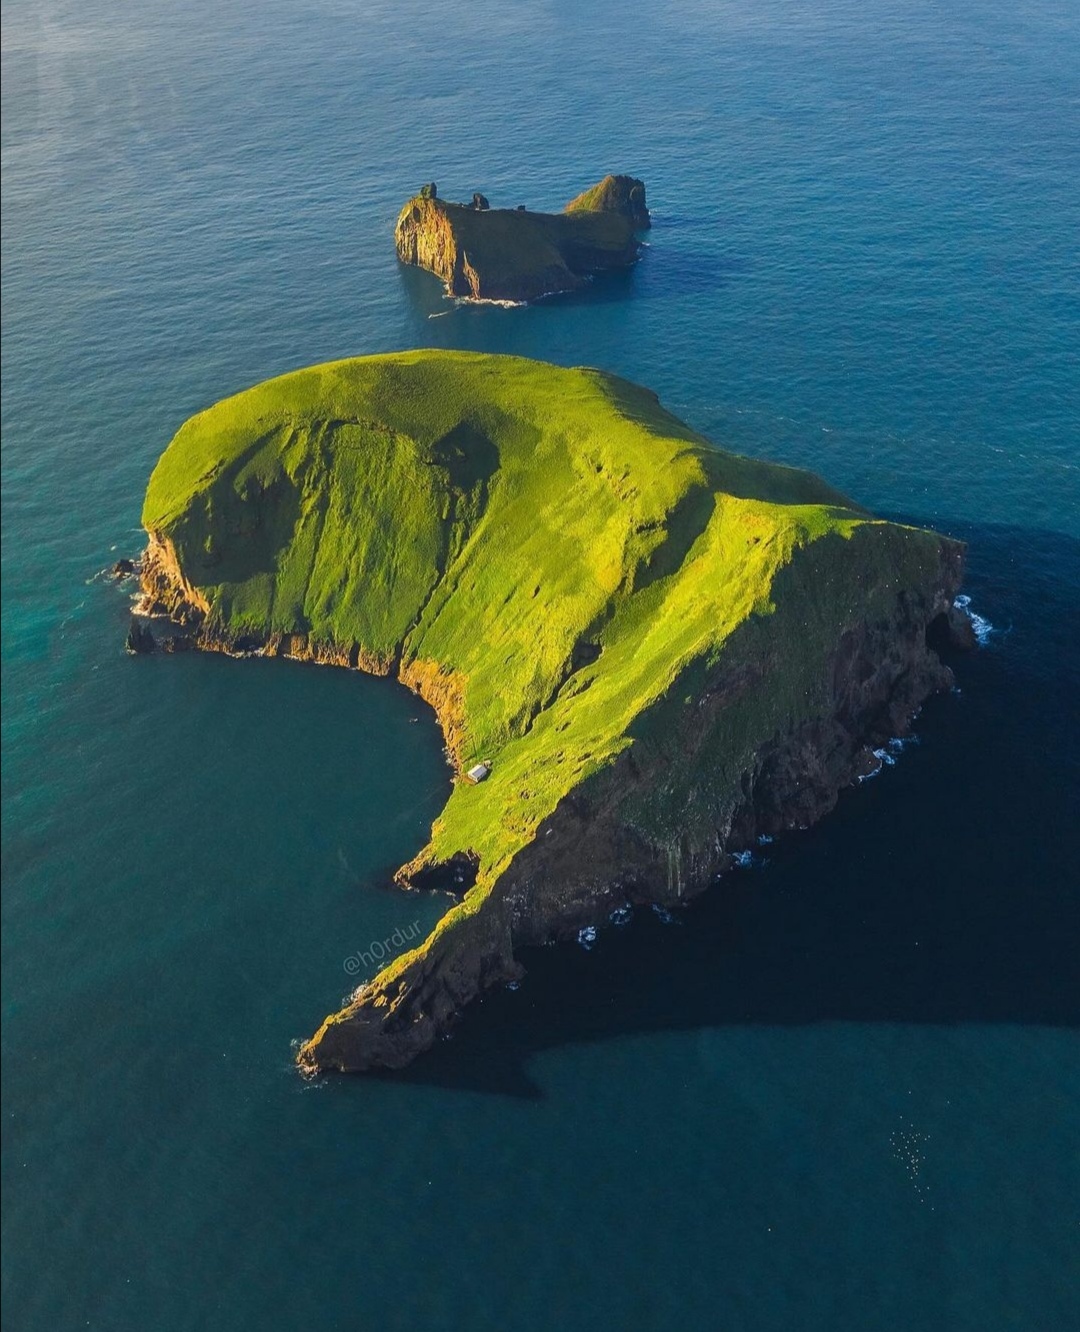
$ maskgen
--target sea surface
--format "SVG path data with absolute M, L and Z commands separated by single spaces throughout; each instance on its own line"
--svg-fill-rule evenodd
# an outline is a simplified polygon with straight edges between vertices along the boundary
M 3 13 L 3 1303 L 11 1332 L 276 1332 L 297 1329 L 547 1332 L 1055 1332 L 1080 1326 L 1080 725 L 1080 6 L 1071 0 L 666 0 L 659 4 L 417 0 L 8 0 Z M 292 1049 L 367 974 L 372 945 L 435 922 L 446 902 L 389 888 L 390 871 L 420 846 L 450 787 L 433 714 L 398 686 L 328 668 L 217 657 L 129 658 L 124 651 L 130 591 L 101 572 L 140 549 L 140 504 L 151 466 L 187 415 L 254 381 L 326 358 L 424 345 L 502 351 L 606 368 L 650 385 L 676 413 L 729 448 L 810 467 L 879 512 L 937 526 L 970 542 L 968 596 L 988 626 L 980 653 L 957 664 L 958 691 L 926 706 L 911 743 L 815 830 L 774 844 L 682 915 L 602 929 L 594 946 L 537 950 L 520 990 L 497 992 L 405 1077 L 300 1081 Z M 429 178 L 445 197 L 554 208 L 609 170 L 643 175 L 656 222 L 639 268 L 574 296 L 516 309 L 453 306 L 432 277 L 397 265 L 391 231 L 400 204 Z

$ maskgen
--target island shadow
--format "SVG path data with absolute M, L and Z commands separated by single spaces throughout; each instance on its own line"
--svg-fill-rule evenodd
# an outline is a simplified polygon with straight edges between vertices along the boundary
M 695 296 L 729 286 L 752 267 L 746 255 L 724 251 L 725 239 L 721 221 L 711 217 L 655 217 L 652 229 L 639 235 L 642 247 L 638 262 L 629 267 L 595 274 L 579 290 L 553 294 L 512 309 L 521 310 L 552 306 L 574 308 L 644 300 L 673 295 Z M 455 314 L 466 315 L 499 308 L 498 304 L 461 302 L 446 297 L 443 281 L 428 271 L 399 261 L 398 268 L 410 311 L 425 321 Z
M 960 693 L 931 699 L 917 723 L 918 740 L 875 779 L 844 793 L 837 809 L 816 827 L 763 848 L 758 866 L 733 872 L 667 924 L 645 907 L 628 927 L 607 926 L 590 952 L 569 943 L 521 953 L 528 974 L 517 991 L 498 990 L 467 1010 L 454 1035 L 393 1079 L 525 1098 L 543 1095 L 528 1067 L 534 1056 L 569 1045 L 724 1026 L 795 1026 L 832 1022 L 908 1024 L 996 1023 L 1080 1027 L 1080 988 L 1074 983 L 1080 947 L 1080 766 L 1076 702 L 1080 653 L 1080 542 L 1063 535 L 992 525 L 961 530 L 949 529 L 970 543 L 967 593 L 993 626 L 986 648 L 953 661 Z
M 530 302 L 515 304 L 469 300 L 447 297 L 443 280 L 423 269 L 399 261 L 398 266 L 408 305 L 413 314 L 425 320 L 456 315 L 462 316 L 502 310 L 510 314 L 555 305 L 591 305 L 621 302 L 635 297 L 635 276 L 649 254 L 647 248 L 637 263 L 628 268 L 611 270 L 593 275 L 582 288 L 572 292 L 555 293 Z

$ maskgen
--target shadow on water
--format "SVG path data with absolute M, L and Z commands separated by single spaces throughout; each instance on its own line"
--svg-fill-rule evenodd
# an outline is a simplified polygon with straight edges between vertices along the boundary
M 631 299 L 639 301 L 659 296 L 684 295 L 697 300 L 703 293 L 727 287 L 750 268 L 749 262 L 743 256 L 718 254 L 712 249 L 684 249 L 668 242 L 654 231 L 646 242 L 638 262 L 633 268 L 596 275 L 582 290 L 547 298 L 542 304 L 572 307 L 604 304 Z
M 704 292 L 726 287 L 749 269 L 749 261 L 742 255 L 717 253 L 715 247 L 704 241 L 686 248 L 674 235 L 664 236 L 662 226 L 648 233 L 638 263 L 631 268 L 596 274 L 581 290 L 549 296 L 526 307 L 509 307 L 504 313 L 520 315 L 523 311 L 549 308 L 576 309 L 649 299 L 654 296 L 684 293 L 696 297 Z M 442 282 L 432 274 L 407 264 L 398 264 L 401 280 L 414 316 L 424 321 L 424 334 L 431 334 L 426 321 L 453 317 L 457 320 L 500 309 L 497 305 L 453 301 L 446 297 Z
M 592 952 L 567 944 L 523 954 L 528 975 L 518 992 L 499 991 L 472 1007 L 452 1038 L 395 1078 L 399 1080 L 528 1097 L 542 1095 L 527 1066 L 534 1055 L 562 1046 L 668 1031 L 739 1025 L 839 1022 L 929 1024 L 992 1023 L 1080 1026 L 1080 988 L 1075 985 L 1075 958 L 1080 955 L 1079 826 L 1075 814 L 1080 791 L 1076 705 L 1080 584 L 1080 541 L 1061 535 L 1000 526 L 957 530 L 970 543 L 968 593 L 995 628 L 985 649 L 955 663 L 961 693 L 931 700 L 916 727 L 920 740 L 878 778 L 844 795 L 837 810 L 816 828 L 764 849 L 766 864 L 733 873 L 667 926 L 646 909 L 627 927 L 603 930 Z
M 745 254 L 730 251 L 731 241 L 724 219 L 712 214 L 693 216 L 666 215 L 654 213 L 652 230 L 648 233 L 643 258 L 648 265 L 640 294 L 646 298 L 658 295 L 685 295 L 695 300 L 703 294 L 730 286 L 753 267 Z
M 500 310 L 508 314 L 519 314 L 542 307 L 594 305 L 625 301 L 634 295 L 635 279 L 643 263 L 648 261 L 649 251 L 645 250 L 639 263 L 633 267 L 596 274 L 581 290 L 548 296 L 526 305 L 501 306 L 495 302 L 473 302 L 456 300 L 446 297 L 443 281 L 427 271 L 402 263 L 398 265 L 400 277 L 412 311 L 424 320 L 453 316 L 466 317 Z
M 656 247 L 647 253 L 647 282 L 643 283 L 642 296 L 646 299 L 656 296 L 684 295 L 689 299 L 699 299 L 704 292 L 716 291 L 730 286 L 751 268 L 749 261 L 743 256 L 718 254 L 710 248 L 702 251 L 677 248 L 665 249 L 658 241 Z

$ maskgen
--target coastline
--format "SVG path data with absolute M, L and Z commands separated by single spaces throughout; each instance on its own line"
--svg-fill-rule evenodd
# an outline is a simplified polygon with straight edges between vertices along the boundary
M 515 955 L 523 947 L 572 939 L 628 905 L 676 906 L 698 896 L 769 839 L 809 827 L 831 811 L 842 792 L 880 771 L 882 746 L 905 736 L 926 697 L 952 687 L 953 675 L 926 640 L 969 648 L 967 610 L 957 604 L 963 573 L 962 546 L 940 537 L 941 564 L 931 597 L 898 598 L 890 618 L 865 627 L 861 641 L 840 643 L 826 665 L 833 708 L 758 747 L 735 781 L 741 794 L 721 826 L 699 827 L 663 846 L 635 831 L 624 812 L 674 762 L 692 762 L 695 741 L 716 720 L 694 717 L 690 733 L 676 731 L 649 767 L 630 749 L 563 799 L 530 840 L 499 873 L 482 875 L 418 946 L 400 955 L 352 993 L 342 1011 L 330 1015 L 298 1051 L 297 1066 L 304 1075 L 403 1067 L 453 1027 L 467 1003 L 494 985 L 519 982 L 525 971 Z M 213 651 L 235 656 L 265 655 L 395 677 L 434 708 L 448 760 L 459 776 L 463 769 L 461 701 L 443 674 L 365 652 L 358 645 L 312 640 L 306 635 L 225 633 L 212 627 L 166 548 L 152 536 L 137 574 L 155 628 L 166 622 L 176 630 L 132 650 Z M 722 671 L 704 694 L 713 715 L 767 683 L 761 670 Z M 393 876 L 400 887 L 425 886 L 423 878 L 438 869 L 422 851 Z

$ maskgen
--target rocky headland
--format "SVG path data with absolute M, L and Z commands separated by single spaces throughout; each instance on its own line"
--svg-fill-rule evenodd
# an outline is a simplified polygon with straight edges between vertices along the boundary
M 683 903 L 705 889 L 760 838 L 807 826 L 832 809 L 841 791 L 881 762 L 874 750 L 906 730 L 924 698 L 952 681 L 934 645 L 963 642 L 968 624 L 954 606 L 963 571 L 963 545 L 933 532 L 876 519 L 811 474 L 722 452 L 664 410 L 651 392 L 603 373 L 498 356 L 426 351 L 364 358 L 307 369 L 255 387 L 190 419 L 167 448 L 151 478 L 142 518 L 150 539 L 140 569 L 145 611 L 128 642 L 133 651 L 186 647 L 293 657 L 395 676 L 435 707 L 458 779 L 425 847 L 397 875 L 403 886 L 459 885 L 459 897 L 426 940 L 372 977 L 302 1045 L 298 1062 L 306 1072 L 400 1067 L 432 1044 L 483 989 L 521 976 L 520 948 L 568 936 L 630 902 Z M 481 755 L 491 772 L 477 785 L 462 778 Z
M 434 273 L 443 280 L 449 295 L 475 300 L 524 302 L 581 288 L 593 274 L 632 266 L 639 256 L 638 232 L 651 226 L 643 182 L 631 176 L 610 175 L 572 200 L 561 213 L 544 213 L 523 208 L 491 208 L 485 196 L 476 193 L 469 204 L 441 200 L 435 184 L 426 185 L 401 211 L 394 231 L 398 258 Z

